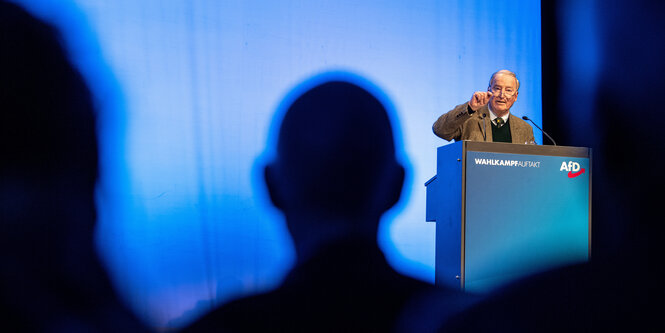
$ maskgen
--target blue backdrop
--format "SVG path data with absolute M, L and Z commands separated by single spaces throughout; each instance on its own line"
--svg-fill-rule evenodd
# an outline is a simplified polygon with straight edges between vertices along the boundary
M 434 224 L 425 222 L 425 195 L 423 183 L 436 172 L 436 147 L 447 143 L 431 134 L 431 124 L 441 114 L 468 99 L 475 90 L 486 90 L 490 73 L 505 67 L 516 72 L 522 83 L 513 113 L 541 122 L 540 1 L 450 1 L 343 0 L 235 1 L 21 0 L 30 11 L 59 27 L 76 63 L 90 83 L 100 108 L 102 171 L 99 193 L 99 250 L 120 293 L 140 316 L 155 327 L 179 327 L 203 312 L 234 297 L 276 286 L 293 261 L 293 248 L 280 215 L 269 206 L 254 162 L 265 148 L 272 116 L 285 94 L 305 79 L 325 71 L 347 71 L 368 79 L 392 101 L 403 145 L 400 157 L 409 169 L 401 203 L 384 218 L 378 239 L 390 262 L 402 273 L 433 282 L 434 270 Z

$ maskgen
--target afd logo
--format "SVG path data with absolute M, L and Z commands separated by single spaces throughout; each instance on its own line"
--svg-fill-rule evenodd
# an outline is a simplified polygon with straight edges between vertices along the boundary
M 581 167 L 579 163 L 571 161 L 567 162 L 563 161 L 559 171 L 567 171 L 568 173 L 568 178 L 574 178 L 578 176 L 579 176 L 585 172 L 585 169 Z

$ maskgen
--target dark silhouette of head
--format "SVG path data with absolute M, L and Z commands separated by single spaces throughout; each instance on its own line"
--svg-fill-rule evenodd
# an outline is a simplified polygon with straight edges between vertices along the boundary
M 331 240 L 337 237 L 352 235 L 375 238 L 380 216 L 398 201 L 404 180 L 404 169 L 396 160 L 393 134 L 389 118 L 385 108 L 380 101 L 366 90 L 355 84 L 342 81 L 329 81 L 311 88 L 296 99 L 288 108 L 279 127 L 276 158 L 265 169 L 265 178 L 272 202 L 284 213 L 298 252 L 304 250 L 298 245 L 304 242 Z
M 63 331 L 85 329 L 111 330 L 126 325 L 136 328 L 131 317 L 117 303 L 110 284 L 97 257 L 94 236 L 96 214 L 94 194 L 98 172 L 98 157 L 94 102 L 82 77 L 69 60 L 56 30 L 16 5 L 0 1 L 0 135 L 0 255 L 0 306 L 3 316 L 24 330 L 44 330 Z
M 296 248 L 298 262 L 277 289 L 230 302 L 211 312 L 186 329 L 185 332 L 231 331 L 236 332 L 261 332 L 265 331 L 302 332 L 430 331 L 439 324 L 440 318 L 452 314 L 466 299 L 450 292 L 435 290 L 432 285 L 403 276 L 392 269 L 377 245 L 376 234 L 381 215 L 399 200 L 406 170 L 396 160 L 396 143 L 388 112 L 379 92 L 372 94 L 373 86 L 361 78 L 341 73 L 330 73 L 315 77 L 302 84 L 286 97 L 277 114 L 285 110 L 283 118 L 276 117 L 273 129 L 276 147 L 274 159 L 263 170 L 271 200 L 284 214 Z
M 97 174 L 97 144 L 94 109 L 90 94 L 82 78 L 69 61 L 54 29 L 35 19 L 18 6 L 1 2 L 0 13 L 0 74 L 0 156 L 0 166 L 3 219 L 6 230 L 3 235 L 2 247 L 14 255 L 56 258 L 58 263 L 65 261 L 75 266 L 81 255 L 78 251 L 90 248 L 95 218 L 94 191 Z M 42 251 L 27 251 L 26 247 L 38 247 Z M 40 257 L 45 264 L 54 262 Z

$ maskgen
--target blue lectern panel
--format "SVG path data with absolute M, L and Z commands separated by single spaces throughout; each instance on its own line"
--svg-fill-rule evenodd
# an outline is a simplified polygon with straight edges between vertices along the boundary
M 458 144 L 439 147 L 437 155 L 438 162 L 437 175 L 444 175 L 435 179 L 436 184 L 428 185 L 428 209 L 435 211 L 431 214 L 436 222 L 436 251 L 435 255 L 436 267 L 435 284 L 456 288 L 460 288 L 461 268 L 461 240 L 462 234 L 461 230 L 462 212 L 462 168 L 463 146 Z
M 465 226 L 465 290 L 473 292 L 483 292 L 517 278 L 559 266 L 589 260 L 589 158 L 583 158 L 479 152 L 469 151 L 467 155 Z

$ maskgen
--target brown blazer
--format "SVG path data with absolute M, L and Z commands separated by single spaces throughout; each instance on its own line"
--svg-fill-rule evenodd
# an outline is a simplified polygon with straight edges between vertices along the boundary
M 449 141 L 454 140 L 458 141 L 463 140 L 492 142 L 492 126 L 489 114 L 490 112 L 487 105 L 483 106 L 475 112 L 469 114 L 467 102 L 457 106 L 452 110 L 440 116 L 433 125 L 432 129 L 437 136 Z M 510 114 L 509 119 L 512 143 L 524 144 L 535 143 L 535 140 L 532 127 L 520 118 Z M 488 115 L 483 119 L 481 114 Z

